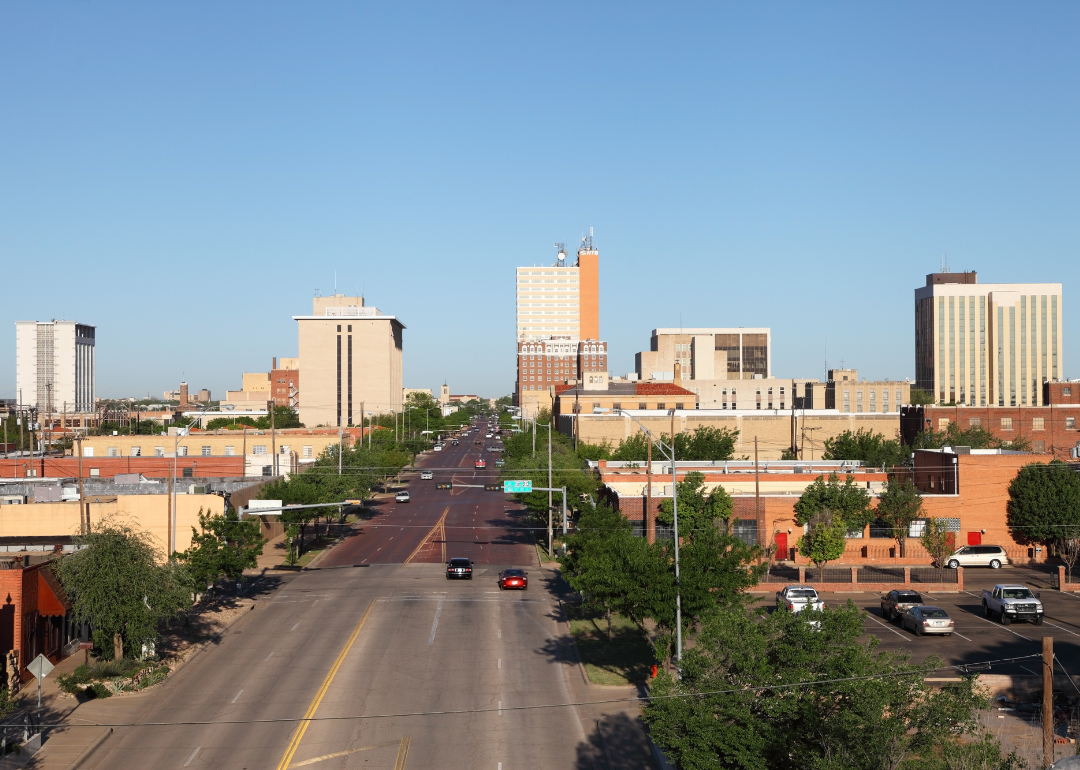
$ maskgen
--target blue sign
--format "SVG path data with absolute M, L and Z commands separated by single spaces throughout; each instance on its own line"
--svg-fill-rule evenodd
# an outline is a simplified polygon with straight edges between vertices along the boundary
M 513 480 L 511 481 L 504 481 L 504 493 L 510 494 L 515 493 L 530 493 L 532 490 L 532 484 L 531 480 Z

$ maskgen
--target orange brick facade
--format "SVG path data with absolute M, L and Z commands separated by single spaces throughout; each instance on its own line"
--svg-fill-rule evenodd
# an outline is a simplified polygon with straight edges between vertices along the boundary
M 56 664 L 63 656 L 65 644 L 75 635 L 68 613 L 70 606 L 52 575 L 42 575 L 40 571 L 48 569 L 47 563 L 24 567 L 20 565 L 22 557 L 18 557 L 13 568 L 0 569 L 0 663 L 4 668 L 4 680 L 8 681 L 11 673 L 7 669 L 8 651 L 17 650 L 21 679 L 26 682 L 31 676 L 24 668 L 39 654 L 43 654 Z M 56 592 L 49 584 L 57 584 Z
M 117 474 L 140 473 L 149 478 L 167 478 L 173 471 L 173 459 L 154 457 L 95 457 L 82 459 L 82 477 L 114 478 Z M 0 478 L 79 478 L 79 459 L 71 457 L 0 458 Z M 193 455 L 176 458 L 176 476 L 182 477 L 186 468 L 192 469 L 192 475 L 201 478 L 243 477 L 244 473 L 244 457 L 201 456 Z
M 953 425 L 964 431 L 974 428 L 980 428 L 989 432 L 997 439 L 1010 442 L 1020 439 L 1028 443 L 1032 453 L 1039 455 L 1045 454 L 1058 459 L 1071 459 L 1073 449 L 1080 445 L 1080 402 L 1042 406 L 991 407 L 947 406 L 906 407 L 902 413 L 901 430 L 906 444 L 912 444 L 918 432 L 929 430 L 943 432 Z M 1065 388 L 1080 393 L 1080 384 L 1048 383 L 1057 387 L 1058 394 Z

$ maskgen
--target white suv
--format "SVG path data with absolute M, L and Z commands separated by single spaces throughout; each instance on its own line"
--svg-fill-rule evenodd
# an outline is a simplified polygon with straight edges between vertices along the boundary
M 947 561 L 947 566 L 954 569 L 958 567 L 987 566 L 993 569 L 998 569 L 1004 564 L 1009 563 L 1005 550 L 1001 546 L 991 545 L 970 545 L 959 548 Z

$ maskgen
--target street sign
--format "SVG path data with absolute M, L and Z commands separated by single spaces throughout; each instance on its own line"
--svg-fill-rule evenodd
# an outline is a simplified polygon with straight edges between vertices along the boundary
M 451 489 L 454 487 L 451 481 L 446 483 L 436 483 L 436 489 Z
M 504 482 L 504 492 L 508 494 L 515 493 L 530 493 L 532 490 L 532 480 L 509 480 Z
M 40 654 L 27 666 L 27 670 L 39 680 L 47 677 L 54 667 L 44 655 Z

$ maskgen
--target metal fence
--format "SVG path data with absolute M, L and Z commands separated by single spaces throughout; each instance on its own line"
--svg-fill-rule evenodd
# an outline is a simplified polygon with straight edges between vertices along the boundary
M 903 568 L 894 568 L 862 567 L 857 570 L 857 579 L 859 583 L 891 583 L 896 582 L 903 583 L 905 577 Z
M 958 574 L 957 570 L 944 568 L 924 568 L 914 567 L 910 570 L 912 583 L 952 583 L 954 584 L 958 582 Z
M 791 583 L 798 582 L 799 576 L 799 572 L 798 568 L 781 565 L 773 565 L 763 577 L 761 582 L 766 583 L 782 583 L 786 584 Z

